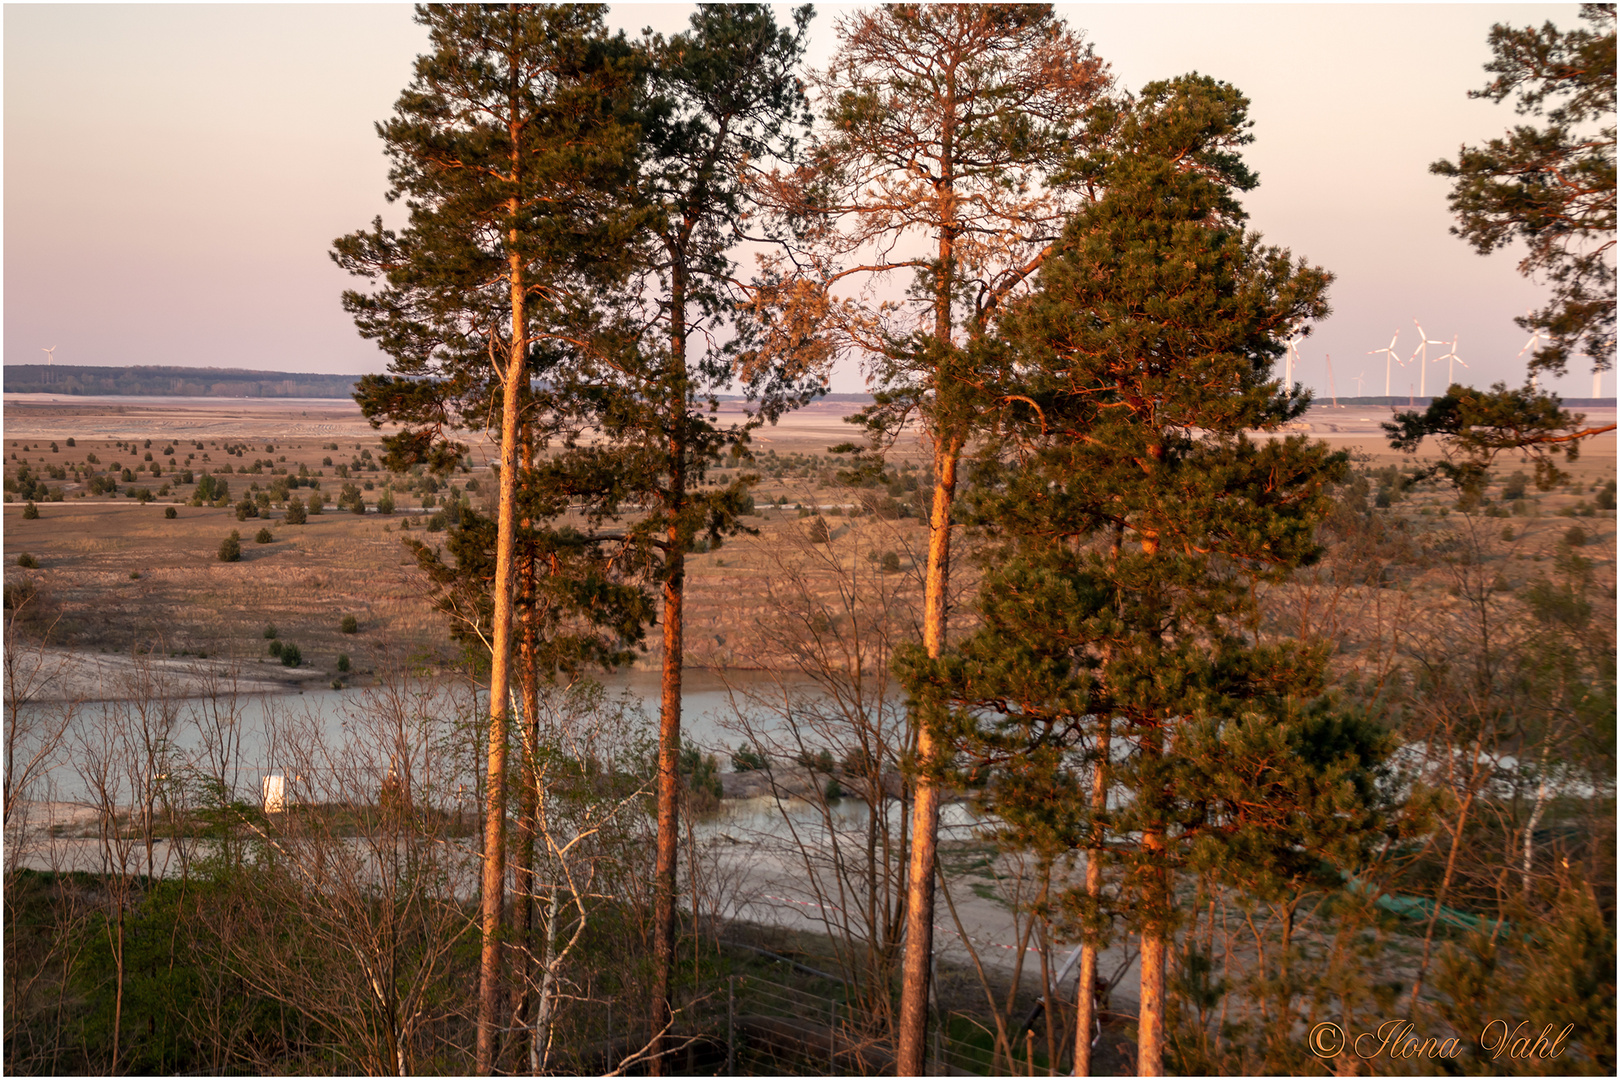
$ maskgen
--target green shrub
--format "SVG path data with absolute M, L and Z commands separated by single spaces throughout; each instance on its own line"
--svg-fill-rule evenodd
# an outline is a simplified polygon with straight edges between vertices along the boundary
M 270 656 L 278 658 L 281 657 L 285 644 L 279 640 L 272 639 L 268 647 L 268 652 Z
M 1617 485 L 1615 480 L 1611 479 L 1598 491 L 1594 500 L 1597 509 L 1611 512 L 1616 510 L 1616 503 Z
M 393 494 L 390 488 L 385 488 L 379 496 L 376 503 L 378 513 L 382 515 L 392 515 L 395 509 L 395 503 Z
M 1529 477 L 1521 471 L 1516 471 L 1505 480 L 1501 497 L 1505 500 L 1517 500 L 1526 498 Z
M 812 520 L 808 530 L 808 537 L 811 543 L 827 543 L 830 539 L 830 532 L 827 522 L 823 517 L 818 516 Z
M 164 515 L 165 519 L 173 519 L 177 518 L 177 509 L 172 505 L 165 508 Z
M 336 664 L 338 672 L 345 673 L 350 672 L 351 666 L 351 662 L 348 654 L 339 654 Z
M 300 650 L 296 644 L 289 642 L 281 644 L 280 659 L 283 665 L 290 668 L 296 668 L 300 666 L 302 661 Z
M 17 556 L 16 565 L 22 568 L 29 569 L 37 569 L 39 564 L 36 558 L 29 553 L 23 552 Z
M 222 542 L 218 550 L 218 557 L 220 561 L 232 562 L 239 561 L 241 557 L 240 534 L 234 529 Z
M 900 569 L 900 561 L 897 553 L 891 551 L 885 553 L 882 557 L 880 564 L 881 568 L 884 573 L 897 573 Z
M 343 617 L 340 624 L 340 631 L 345 634 L 356 634 L 359 628 L 357 619 L 353 614 L 348 614 Z
M 263 527 L 257 533 L 255 537 L 255 542 L 261 544 L 268 544 L 273 542 L 273 536 L 269 528 Z
M 287 504 L 284 521 L 289 525 L 301 525 L 306 523 L 306 512 L 304 503 L 298 497 L 292 497 Z
M 1579 525 L 1569 527 L 1563 537 L 1563 542 L 1570 547 L 1576 547 L 1583 546 L 1587 543 L 1589 538 L 1587 532 Z
M 752 745 L 744 745 L 738 747 L 732 754 L 731 758 L 733 770 L 740 773 L 744 772 L 767 769 L 769 765 L 768 757 Z
M 71 437 L 68 437 L 65 444 L 68 447 L 75 447 L 76 443 L 75 439 Z
M 39 512 L 35 503 L 31 500 L 25 504 L 22 515 L 25 520 L 34 520 L 39 518 Z

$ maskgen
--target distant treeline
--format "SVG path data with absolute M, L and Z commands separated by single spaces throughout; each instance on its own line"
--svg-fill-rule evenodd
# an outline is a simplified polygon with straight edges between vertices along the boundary
M 48 393 L 78 395 L 285 398 L 351 398 L 359 376 L 327 374 L 161 366 L 108 367 L 7 364 L 2 371 L 5 393 Z M 840 403 L 870 404 L 870 394 L 831 393 L 819 400 Z M 722 399 L 740 399 L 739 395 L 721 395 Z
M 350 398 L 359 375 L 347 375 L 160 366 L 106 367 L 9 364 L 3 370 L 5 393 L 48 393 L 80 395 L 293 398 Z
M 1403 411 L 1415 408 L 1427 408 L 1433 397 L 1398 395 L 1394 396 L 1370 396 L 1354 397 L 1340 396 L 1336 399 L 1339 407 L 1395 407 Z M 1616 407 L 1616 398 L 1581 398 L 1568 397 L 1559 399 L 1565 408 Z M 1313 405 L 1317 407 L 1330 407 L 1335 399 L 1318 391 L 1313 396 Z

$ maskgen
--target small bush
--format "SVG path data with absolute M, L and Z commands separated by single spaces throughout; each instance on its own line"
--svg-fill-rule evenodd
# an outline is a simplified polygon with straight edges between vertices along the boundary
M 131 570 L 129 576 L 130 580 L 139 580 L 142 576 L 139 571 L 135 570 Z
M 272 639 L 268 647 L 268 652 L 271 657 L 279 658 L 282 654 L 285 644 L 279 640 Z
M 351 662 L 348 654 L 339 654 L 336 664 L 338 672 L 343 673 L 349 672 L 351 668 Z
M 357 619 L 354 615 L 350 614 L 343 617 L 340 624 L 340 631 L 345 634 L 356 634 L 359 628 Z
M 250 498 L 245 498 L 236 505 L 236 517 L 238 521 L 244 521 L 249 518 L 255 518 L 259 516 L 259 510 L 255 501 Z
M 306 523 L 306 512 L 304 504 L 301 499 L 294 497 L 288 501 L 284 519 L 287 524 L 294 525 L 301 525 Z
M 240 534 L 234 529 L 222 542 L 218 550 L 218 557 L 220 561 L 232 562 L 239 561 L 241 557 Z
M 22 568 L 29 569 L 37 569 L 39 565 L 37 559 L 29 553 L 23 552 L 17 556 L 16 565 Z
M 278 636 L 278 628 L 273 624 L 268 624 L 263 633 L 263 637 L 268 640 L 275 640 Z
M 1529 477 L 1521 471 L 1516 471 L 1505 480 L 1501 497 L 1505 500 L 1518 500 L 1526 498 Z
M 255 542 L 261 544 L 268 544 L 273 542 L 273 536 L 271 532 L 267 527 L 263 527 L 257 533 L 255 537 Z
M 165 508 L 164 515 L 165 519 L 176 519 L 178 515 L 175 507 L 171 505 Z
M 885 553 L 882 557 L 880 564 L 881 568 L 884 573 L 897 573 L 900 569 L 900 561 L 897 553 L 891 551 Z
M 296 644 L 288 642 L 281 645 L 280 660 L 283 665 L 290 668 L 296 668 L 300 666 L 302 661 L 300 650 Z
M 731 758 L 733 770 L 738 773 L 766 769 L 770 765 L 767 756 L 752 745 L 744 745 L 738 747 L 732 754 Z
M 1583 546 L 1587 543 L 1589 538 L 1585 529 L 1577 525 L 1569 528 L 1563 536 L 1563 542 L 1570 547 L 1578 547 Z
M 827 543 L 830 539 L 830 532 L 827 522 L 823 517 L 818 516 L 812 520 L 808 530 L 808 537 L 811 543 Z
M 37 507 L 33 501 L 28 501 L 25 505 L 23 510 L 22 517 L 26 520 L 34 520 L 39 518 L 39 512 Z
M 76 442 L 74 438 L 70 437 L 66 439 L 66 446 L 71 448 L 76 446 Z

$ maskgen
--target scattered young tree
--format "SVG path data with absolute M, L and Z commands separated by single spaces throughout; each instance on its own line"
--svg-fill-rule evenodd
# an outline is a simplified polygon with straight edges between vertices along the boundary
M 240 533 L 233 529 L 230 534 L 222 541 L 217 552 L 217 556 L 220 561 L 235 562 L 241 559 Z

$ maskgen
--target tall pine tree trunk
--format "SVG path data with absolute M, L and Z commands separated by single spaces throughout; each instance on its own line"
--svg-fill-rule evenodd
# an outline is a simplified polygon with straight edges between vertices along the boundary
M 509 237 L 509 265 L 512 314 L 512 348 L 503 380 L 499 491 L 493 613 L 481 915 L 480 990 L 475 1064 L 479 1075 L 491 1073 L 499 1044 L 505 872 L 507 736 L 513 627 L 513 573 L 519 455 L 519 414 L 526 373 L 525 270 L 518 250 L 519 236 L 514 229 Z M 509 209 L 515 218 L 521 208 L 515 198 Z M 513 145 L 520 143 L 514 131 Z
M 686 337 L 684 321 L 686 278 L 677 258 L 671 281 L 671 370 L 675 378 L 668 390 L 671 400 L 670 470 L 665 509 L 670 518 L 665 537 L 668 545 L 663 594 L 663 657 L 659 739 L 654 930 L 654 981 L 650 1014 L 655 1040 L 649 1065 L 651 1075 L 664 1076 L 663 1054 L 667 1044 L 661 1033 L 672 1023 L 672 988 L 676 933 L 677 856 L 679 841 L 679 755 L 682 689 L 684 573 L 685 544 L 680 516 L 686 503 Z
M 534 930 L 536 899 L 535 851 L 537 838 L 538 742 L 538 639 L 535 567 L 532 546 L 527 545 L 518 566 L 519 650 L 518 679 L 522 697 L 521 760 L 517 849 L 514 885 L 517 896 L 517 934 L 522 946 L 522 966 L 519 1001 L 512 1011 L 515 1018 L 528 1015 L 534 972 Z M 523 430 L 523 459 L 526 466 L 533 461 L 532 434 L 527 424 Z M 531 1031 L 517 1041 L 532 1042 L 535 1033 Z M 527 517 L 522 524 L 526 532 L 534 525 Z
M 1149 910 L 1149 917 L 1141 932 L 1140 979 L 1138 1036 L 1138 1076 L 1162 1076 L 1165 1033 L 1165 1000 L 1167 949 L 1167 920 L 1171 898 L 1164 863 L 1166 855 L 1165 837 L 1162 824 L 1144 830 L 1142 845 L 1149 863 L 1144 883 L 1144 901 Z
M 1098 757 L 1094 767 L 1093 790 L 1091 794 L 1092 838 L 1085 871 L 1085 890 L 1088 903 L 1094 910 L 1100 900 L 1102 888 L 1102 867 L 1100 858 L 1104 837 L 1104 830 L 1100 820 L 1106 809 L 1111 747 L 1111 721 L 1106 717 L 1100 721 L 1097 743 Z M 1077 986 L 1077 1010 L 1075 1038 L 1074 1076 L 1091 1076 L 1093 1029 L 1096 1023 L 1096 988 L 1099 946 L 1098 938 L 1085 931 L 1081 948 L 1080 971 Z
M 918 712 L 915 791 L 912 813 L 912 842 L 907 873 L 907 941 L 902 973 L 902 992 L 898 1020 L 897 1075 L 920 1076 L 925 1068 L 927 1016 L 933 943 L 934 883 L 941 795 L 938 782 L 928 774 L 938 763 L 942 751 L 934 732 L 945 704 L 932 691 Z M 924 646 L 929 658 L 938 658 L 945 647 L 949 574 L 951 512 L 962 440 L 952 434 L 935 453 L 936 479 L 931 511 L 928 560 L 925 585 Z

